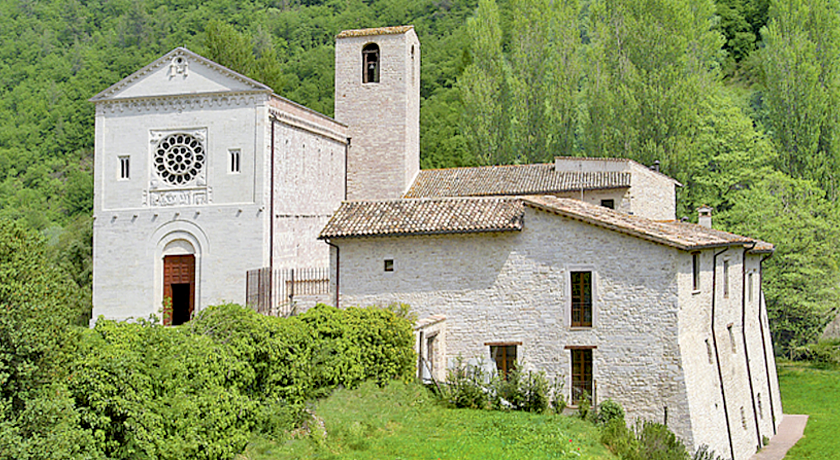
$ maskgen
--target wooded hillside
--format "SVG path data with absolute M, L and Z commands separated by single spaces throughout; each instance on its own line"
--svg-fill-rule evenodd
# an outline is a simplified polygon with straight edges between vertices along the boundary
M 788 351 L 815 338 L 838 304 L 838 257 L 840 174 L 840 82 L 840 3 L 836 0 L 441 0 L 276 0 L 272 1 L 124 0 L 0 0 L 0 219 L 18 220 L 48 236 L 53 257 L 75 280 L 81 300 L 89 302 L 92 189 L 93 105 L 86 100 L 176 46 L 184 46 L 268 84 L 276 93 L 331 116 L 333 110 L 333 40 L 339 30 L 413 23 L 422 43 L 421 101 L 421 165 L 425 168 L 548 161 L 555 155 L 625 156 L 649 165 L 659 160 L 663 171 L 685 184 L 679 192 L 679 215 L 695 220 L 695 208 L 703 203 L 716 208 L 714 226 L 774 242 L 778 252 L 765 264 L 767 280 L 764 285 L 777 345 Z

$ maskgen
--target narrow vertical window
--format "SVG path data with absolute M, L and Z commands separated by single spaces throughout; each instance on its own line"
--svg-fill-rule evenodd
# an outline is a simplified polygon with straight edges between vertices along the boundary
M 729 298 L 729 261 L 724 259 L 723 264 L 723 294 L 724 298 Z
M 392 259 L 385 259 L 384 262 L 384 271 L 387 272 L 393 272 L 394 270 L 394 260 Z
M 231 149 L 233 150 L 229 150 L 229 163 L 230 167 L 229 169 L 230 173 L 238 173 L 242 170 L 240 168 L 241 154 L 240 150 L 236 149 Z
M 693 287 L 694 292 L 700 290 L 700 252 L 696 252 L 692 254 L 692 259 Z
M 571 284 L 571 327 L 592 327 L 592 272 L 586 271 L 584 272 L 571 272 L 570 280 Z
M 362 83 L 378 83 L 380 76 L 380 51 L 378 45 L 374 43 L 366 44 L 362 50 L 363 64 L 363 68 Z
M 591 402 L 593 386 L 593 370 L 592 349 L 571 349 L 572 377 L 572 385 L 571 404 L 578 405 L 585 395 Z
M 127 156 L 120 156 L 119 161 L 120 167 L 119 178 L 124 180 L 130 178 L 130 158 Z
M 748 294 L 748 300 L 751 304 L 753 301 L 753 273 L 749 273 L 748 276 L 747 290 Z
M 497 344 L 497 345 L 489 345 L 491 358 L 495 363 L 497 371 L 501 377 L 506 378 L 509 372 L 515 368 L 517 357 L 517 344 Z

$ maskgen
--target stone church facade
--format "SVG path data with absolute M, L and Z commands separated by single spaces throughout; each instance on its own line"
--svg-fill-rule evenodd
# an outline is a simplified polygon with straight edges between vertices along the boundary
M 710 227 L 674 221 L 676 180 L 627 159 L 560 158 L 546 164 L 419 171 L 420 44 L 411 26 L 343 31 L 336 40 L 335 120 L 273 94 L 270 88 L 179 47 L 91 99 L 96 105 L 94 236 L 94 318 L 128 319 L 156 315 L 166 324 L 180 324 L 205 307 L 227 301 L 243 303 L 252 288 L 245 272 L 260 267 L 270 273 L 268 306 L 278 305 L 274 272 L 285 268 L 329 266 L 328 299 L 338 306 L 406 302 L 422 317 L 416 328 L 420 375 L 441 379 L 456 357 L 485 361 L 503 373 L 517 363 L 564 381 L 567 400 L 575 403 L 585 391 L 599 401 L 612 397 L 626 408 L 629 416 L 665 422 L 693 448 L 705 443 L 722 455 L 746 460 L 776 430 L 782 414 L 766 312 L 761 291 L 761 261 L 774 251 L 769 243 L 717 231 Z

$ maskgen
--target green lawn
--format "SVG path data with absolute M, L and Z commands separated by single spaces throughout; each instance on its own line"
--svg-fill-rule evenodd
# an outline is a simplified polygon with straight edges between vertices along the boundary
M 806 427 L 804 437 L 787 453 L 786 460 L 813 459 L 840 459 L 840 436 L 837 431 L 840 427 L 840 370 L 823 370 L 797 363 L 780 362 L 777 364 L 784 412 L 790 414 L 806 414 L 810 416 Z
M 327 434 L 325 438 L 316 432 L 289 440 L 253 439 L 240 460 L 292 459 L 464 459 L 597 459 L 610 460 L 614 458 L 600 442 L 598 430 L 591 424 L 572 417 L 509 412 L 446 409 L 440 406 L 426 389 L 416 385 L 395 384 L 384 390 L 369 383 L 354 391 L 341 390 L 317 405 L 313 411 L 323 419 Z

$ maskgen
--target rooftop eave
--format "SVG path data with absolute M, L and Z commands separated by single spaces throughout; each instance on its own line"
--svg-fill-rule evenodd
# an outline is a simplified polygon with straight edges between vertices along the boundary
M 318 236 L 318 240 L 351 239 L 369 238 L 392 237 L 419 236 L 432 236 L 437 235 L 460 234 L 495 233 L 522 231 L 521 225 L 517 228 L 480 229 L 460 230 L 422 231 L 423 232 L 400 232 L 378 233 L 363 234 L 341 235 L 326 235 L 322 234 Z

